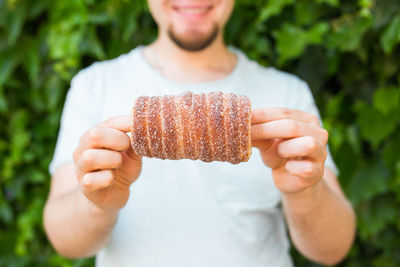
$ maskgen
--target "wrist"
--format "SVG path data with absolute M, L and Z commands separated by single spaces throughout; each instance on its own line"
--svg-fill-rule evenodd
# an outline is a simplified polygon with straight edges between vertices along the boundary
M 297 213 L 306 214 L 310 211 L 316 208 L 320 203 L 321 198 L 326 188 L 325 182 L 322 178 L 319 182 L 301 191 L 293 193 L 282 193 L 282 201 L 286 209 L 290 209 Z
M 85 209 L 85 213 L 90 214 L 90 216 L 100 217 L 109 218 L 114 218 L 116 219 L 118 215 L 118 210 L 112 209 L 105 209 L 99 206 L 86 197 L 83 192 L 79 190 L 78 193 L 78 207 L 83 207 L 81 208 Z

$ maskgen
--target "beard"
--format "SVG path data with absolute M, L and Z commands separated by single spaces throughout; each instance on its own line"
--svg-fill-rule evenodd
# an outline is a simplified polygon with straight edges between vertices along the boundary
M 206 48 L 212 44 L 218 35 L 219 29 L 217 24 L 214 24 L 212 29 L 209 33 L 205 34 L 201 34 L 195 31 L 190 32 L 187 36 L 178 35 L 175 31 L 173 27 L 169 27 L 168 34 L 171 40 L 180 48 L 186 51 L 193 52 L 197 52 L 202 50 Z

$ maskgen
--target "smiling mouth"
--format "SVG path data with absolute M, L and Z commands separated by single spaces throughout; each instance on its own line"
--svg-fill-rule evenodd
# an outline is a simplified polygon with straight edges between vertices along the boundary
M 179 12 L 183 13 L 187 13 L 196 14 L 205 13 L 211 10 L 211 6 L 209 7 L 175 7 L 174 9 Z
M 207 6 L 174 6 L 173 9 L 180 14 L 185 15 L 204 15 L 209 12 L 212 8 L 213 7 L 209 5 Z

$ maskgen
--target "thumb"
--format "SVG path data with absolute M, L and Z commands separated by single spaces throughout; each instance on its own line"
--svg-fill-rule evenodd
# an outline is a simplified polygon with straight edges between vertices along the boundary
M 126 155 L 132 160 L 136 161 L 140 161 L 142 160 L 142 156 L 141 156 L 134 151 L 131 145 L 127 150 L 125 150 Z
M 132 148 L 133 147 L 129 147 L 129 148 L 125 150 L 122 152 L 123 158 L 123 165 L 119 168 L 115 170 L 116 177 L 122 181 L 126 181 L 125 182 L 124 184 L 129 186 L 132 183 L 139 177 L 141 171 L 142 165 L 142 158 L 140 155 L 136 154 Z
M 113 128 L 121 131 L 126 133 L 130 132 L 131 123 L 132 119 L 130 115 L 118 115 L 120 116 L 115 116 L 105 121 L 100 124 L 102 126 Z M 132 145 L 130 145 L 128 149 L 124 151 L 127 156 L 132 160 L 141 161 L 142 157 L 135 152 L 132 147 Z M 129 134 L 128 135 L 130 138 Z
M 105 121 L 100 123 L 99 126 L 107 127 L 116 129 L 126 133 L 129 132 L 130 132 L 131 124 L 132 120 L 131 115 L 118 115 L 120 116 L 115 116 L 110 118 Z

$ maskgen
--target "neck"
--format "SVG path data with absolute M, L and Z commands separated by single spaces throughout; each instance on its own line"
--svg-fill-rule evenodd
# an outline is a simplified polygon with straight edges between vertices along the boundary
M 166 33 L 160 33 L 156 41 L 151 44 L 144 49 L 144 55 L 149 64 L 167 78 L 177 81 L 190 82 L 202 82 L 220 79 L 230 74 L 234 68 L 237 60 L 235 55 L 229 51 L 223 41 L 222 34 L 219 34 L 212 44 L 203 50 L 195 52 L 186 51 L 178 47 L 169 37 Z

